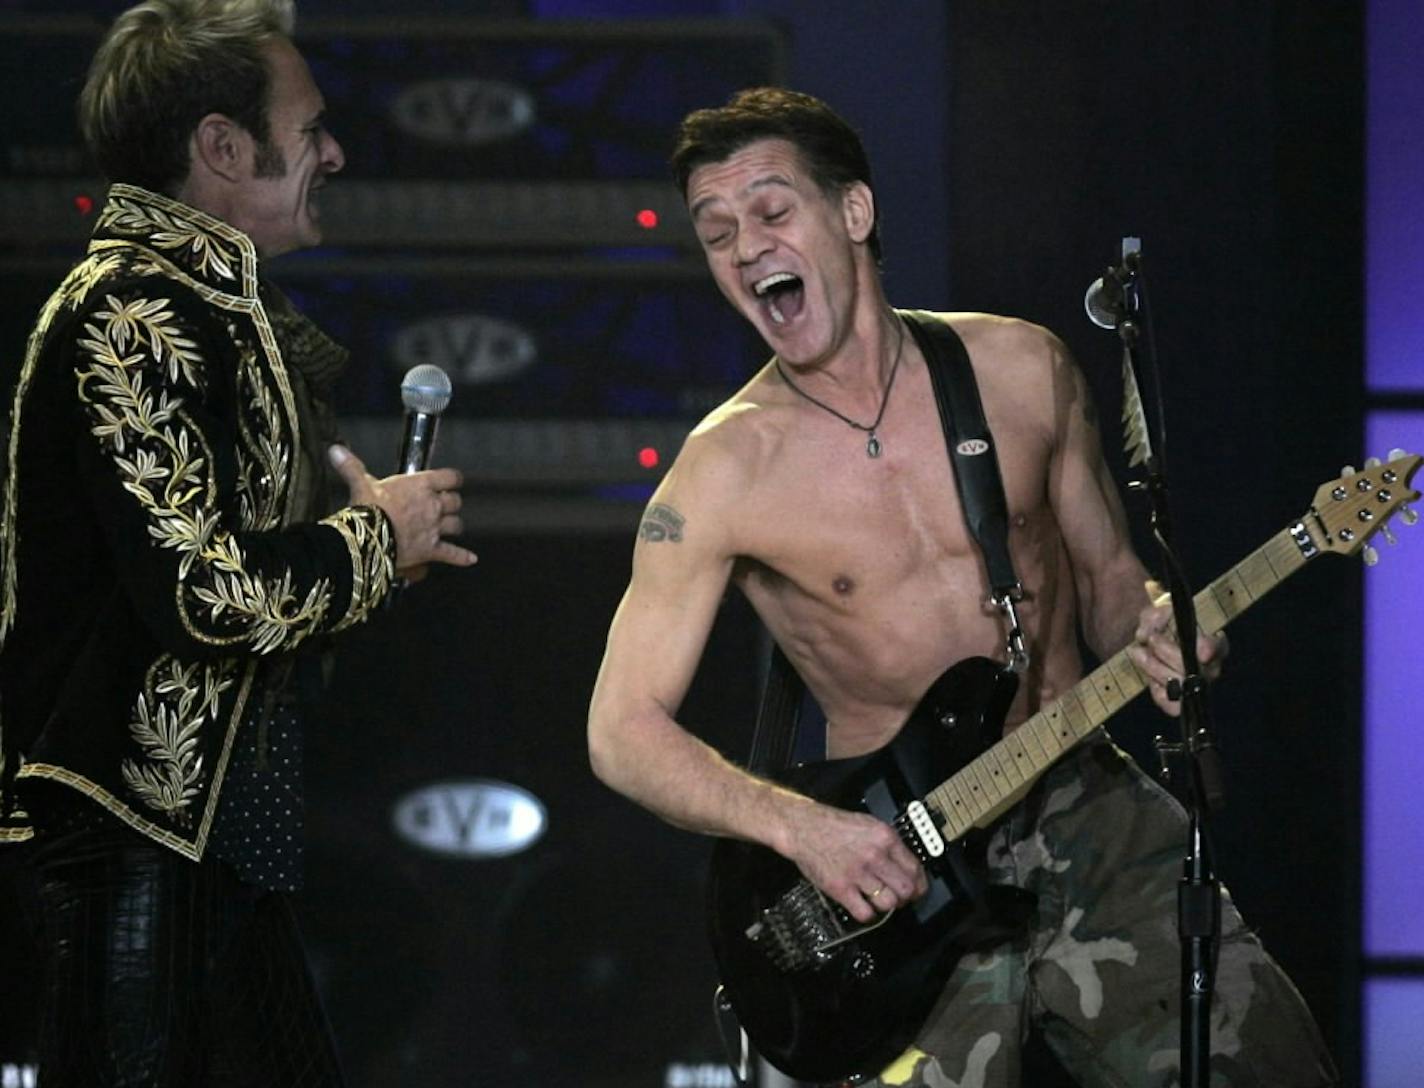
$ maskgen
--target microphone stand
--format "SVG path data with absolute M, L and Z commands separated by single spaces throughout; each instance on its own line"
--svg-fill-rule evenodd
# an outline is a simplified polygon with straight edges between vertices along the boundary
M 1168 697 L 1181 702 L 1181 742 L 1172 745 L 1156 739 L 1163 770 L 1167 772 L 1166 752 L 1186 755 L 1189 773 L 1185 801 L 1189 817 L 1189 842 L 1178 892 L 1178 930 L 1181 943 L 1181 1084 L 1186 1088 L 1208 1088 L 1210 1073 L 1210 1014 L 1220 933 L 1220 890 L 1211 859 L 1209 814 L 1224 807 L 1224 793 L 1219 754 L 1213 741 L 1204 680 L 1196 652 L 1197 623 L 1192 595 L 1173 548 L 1169 499 L 1164 458 L 1151 451 L 1165 449 L 1165 419 L 1154 351 L 1153 370 L 1158 441 L 1151 443 L 1143 410 L 1140 443 L 1144 451 L 1145 480 L 1135 481 L 1129 487 L 1147 493 L 1151 509 L 1150 522 L 1166 571 L 1173 618 L 1183 658 L 1184 678 L 1168 684 Z M 1140 391 L 1138 346 L 1145 329 L 1149 347 L 1153 347 L 1140 250 L 1133 249 L 1104 278 L 1108 300 L 1116 314 L 1116 330 L 1124 348 L 1124 379 Z

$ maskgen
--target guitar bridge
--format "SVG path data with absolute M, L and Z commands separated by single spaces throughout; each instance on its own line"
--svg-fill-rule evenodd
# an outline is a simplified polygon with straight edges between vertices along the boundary
M 847 913 L 804 879 L 781 896 L 776 903 L 762 911 L 759 920 L 746 929 L 746 936 L 764 952 L 781 971 L 789 973 L 812 969 L 832 960 L 836 946 L 846 938 Z

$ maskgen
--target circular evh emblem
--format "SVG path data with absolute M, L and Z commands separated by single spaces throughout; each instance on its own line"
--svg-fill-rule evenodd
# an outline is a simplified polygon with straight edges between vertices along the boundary
M 530 127 L 536 118 L 535 101 L 531 94 L 518 86 L 495 80 L 460 78 L 422 81 L 406 87 L 391 103 L 390 114 L 395 124 L 406 134 L 447 146 L 478 146 L 511 137 Z
M 432 853 L 469 858 L 505 857 L 528 848 L 541 838 L 547 826 L 546 808 L 534 795 L 520 787 L 496 780 L 473 779 L 437 782 L 417 789 L 397 800 L 392 812 L 392 824 L 398 836 L 409 844 Z
M 399 370 L 425 364 L 435 365 L 455 376 L 457 381 L 467 384 L 481 384 L 512 378 L 534 363 L 538 354 L 536 342 L 528 331 L 511 323 L 479 314 L 454 314 L 417 321 L 397 331 L 392 339 L 391 350 Z
M 957 444 L 955 451 L 964 456 L 977 456 L 986 453 L 990 448 L 989 442 L 983 439 L 968 439 Z

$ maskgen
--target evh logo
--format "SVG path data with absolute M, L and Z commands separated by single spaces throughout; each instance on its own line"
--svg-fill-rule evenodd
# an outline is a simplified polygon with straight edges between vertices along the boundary
M 988 452 L 990 445 L 985 439 L 968 439 L 956 444 L 956 452 L 964 456 L 977 456 Z
M 423 81 L 409 86 L 398 95 L 389 107 L 394 124 L 409 135 L 447 146 L 472 146 L 490 143 L 516 135 L 534 124 L 536 111 L 533 97 L 522 88 L 499 81 L 464 78 Z
M 466 314 L 430 318 L 406 327 L 395 335 L 392 348 L 397 368 L 403 371 L 420 364 L 432 364 L 442 368 L 464 383 L 479 384 L 507 379 L 527 369 L 536 359 L 537 347 L 531 334 L 518 326 L 478 314 Z
M 543 834 L 548 823 L 544 805 L 529 792 L 517 786 L 493 780 L 475 779 L 434 783 L 405 795 L 395 805 L 392 816 L 395 832 L 408 843 L 433 853 L 472 858 L 500 857 L 516 853 L 533 845 Z

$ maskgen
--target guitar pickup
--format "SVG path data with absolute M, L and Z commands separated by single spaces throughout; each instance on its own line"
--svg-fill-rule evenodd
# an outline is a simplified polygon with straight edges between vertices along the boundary
M 904 814 L 907 829 L 912 836 L 916 851 L 924 859 L 939 858 L 945 853 L 946 843 L 927 806 L 923 802 L 916 800 L 905 807 Z

